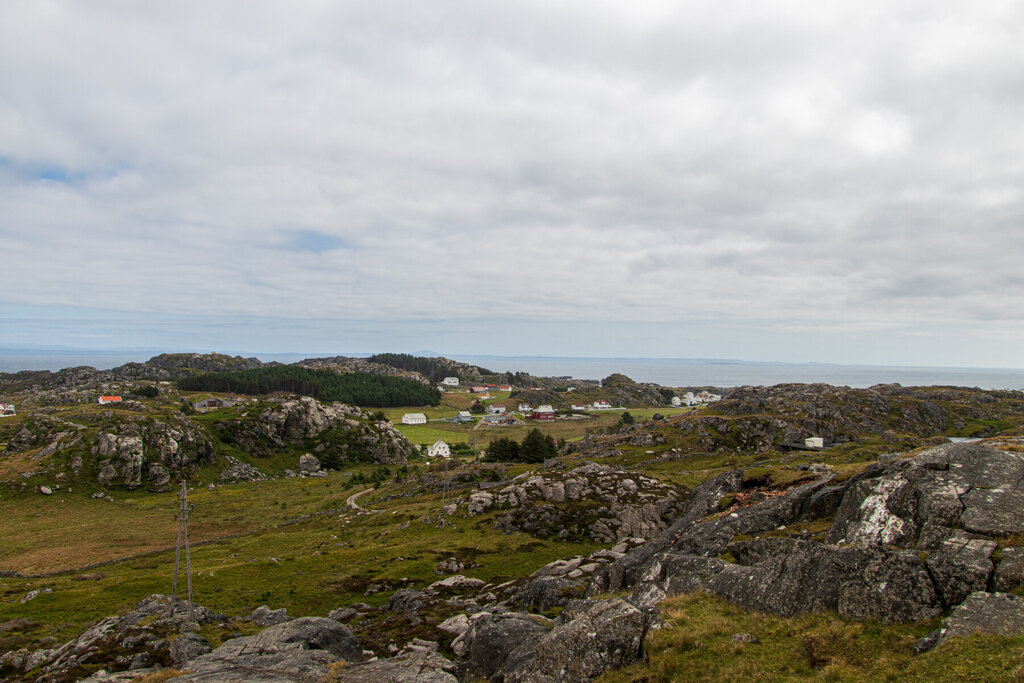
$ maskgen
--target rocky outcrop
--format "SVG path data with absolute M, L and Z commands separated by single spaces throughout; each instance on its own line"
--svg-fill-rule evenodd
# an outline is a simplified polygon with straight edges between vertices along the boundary
M 307 396 L 286 399 L 270 398 L 255 416 L 251 410 L 243 411 L 238 418 L 216 423 L 213 428 L 226 435 L 247 453 L 257 456 L 266 456 L 283 449 L 288 445 L 304 445 L 320 455 L 320 462 L 326 461 L 328 455 L 336 456 L 339 461 L 377 462 L 383 464 L 404 464 L 412 453 L 412 446 L 389 422 L 373 420 L 371 415 L 355 407 L 339 403 L 325 404 Z
M 171 477 L 180 477 L 196 468 L 213 461 L 213 447 L 201 428 L 179 412 L 169 421 L 145 420 L 122 422 L 108 430 L 99 431 L 93 452 L 98 458 L 98 482 L 106 486 L 116 482 L 132 490 L 144 484 L 150 490 L 169 490 Z
M 210 653 L 188 660 L 186 667 L 190 674 L 174 679 L 181 682 L 271 680 L 317 682 L 326 675 L 330 664 L 339 661 L 358 663 L 365 658 L 362 649 L 348 627 L 331 619 L 316 617 L 304 617 L 269 627 L 256 635 L 231 639 Z
M 44 415 L 36 415 L 25 420 L 9 440 L 3 454 L 18 453 L 42 447 L 35 457 L 41 459 L 59 451 L 72 448 L 81 441 L 81 433 L 86 429 L 82 426 L 56 417 Z
M 511 483 L 495 492 L 483 491 L 471 494 L 468 506 L 470 514 L 478 514 L 493 507 L 505 511 L 495 522 L 495 528 L 508 531 L 521 531 L 543 537 L 555 536 L 561 539 L 591 538 L 598 542 L 613 543 L 629 537 L 650 538 L 665 529 L 678 512 L 678 490 L 638 473 L 603 465 L 589 464 L 567 471 L 528 472 L 513 479 Z
M 434 652 L 407 652 L 391 658 L 371 661 L 350 665 L 333 672 L 330 680 L 340 683 L 406 683 L 412 681 L 419 683 L 457 683 L 458 679 L 454 676 L 455 666 L 451 661 Z
M 210 651 L 210 644 L 197 634 L 201 626 L 223 620 L 208 609 L 178 601 L 174 616 L 168 616 L 170 601 L 166 596 L 155 595 L 142 600 L 127 614 L 103 619 L 73 640 L 60 647 L 32 652 L 22 651 L 9 653 L 0 659 L 0 676 L 18 677 L 35 670 L 35 680 L 44 683 L 67 683 L 81 679 L 88 670 L 99 664 L 109 671 L 146 668 L 155 666 L 180 667 L 189 659 Z
M 452 645 L 460 656 L 459 671 L 464 679 L 485 678 L 510 682 L 579 682 L 591 680 L 605 671 L 632 663 L 639 655 L 643 639 L 651 620 L 650 615 L 621 599 L 615 598 L 604 600 L 578 600 L 570 603 L 554 622 L 525 613 L 477 614 L 470 617 L 470 625 L 465 634 Z
M 551 631 L 536 643 L 533 655 L 529 660 L 513 668 L 504 678 L 509 682 L 535 683 L 548 682 L 583 683 L 599 676 L 606 671 L 631 664 L 640 656 L 642 642 L 650 622 L 650 616 L 622 599 L 614 598 L 605 600 L 578 601 L 567 608 L 557 620 Z
M 633 587 L 633 604 L 652 605 L 667 596 L 697 590 L 710 591 L 738 605 L 783 616 L 829 609 L 849 618 L 904 622 L 929 618 L 988 588 L 1021 585 L 1024 549 L 1008 546 L 997 556 L 997 539 L 1024 531 L 1017 493 L 1024 488 L 1024 456 L 973 444 L 945 444 L 883 466 L 875 466 L 845 482 L 839 507 L 823 502 L 823 495 L 836 500 L 835 487 L 827 476 L 740 509 L 695 519 L 720 493 L 736 486 L 737 478 L 719 477 L 696 488 L 682 505 L 686 511 L 672 529 L 593 574 L 587 594 Z M 816 518 L 835 509 L 835 518 L 823 542 L 791 537 L 764 537 L 732 542 L 735 535 L 755 536 L 803 520 Z M 725 552 L 736 560 L 731 563 L 718 558 Z
M 464 636 L 453 645 L 456 653 L 461 655 L 460 672 L 464 678 L 471 679 L 496 677 L 501 680 L 515 670 L 524 666 L 534 654 L 534 648 L 551 631 L 551 622 L 543 617 L 520 613 L 495 614 L 481 613 L 471 617 L 470 625 Z
M 224 456 L 224 460 L 227 466 L 220 471 L 220 480 L 227 482 L 252 481 L 267 479 L 266 475 L 255 467 L 232 456 Z
M 1003 593 L 974 592 L 955 608 L 951 615 L 944 620 L 941 628 L 918 641 L 915 650 L 920 653 L 931 649 L 954 637 L 964 637 L 979 633 L 1013 636 L 1024 633 L 1024 597 Z

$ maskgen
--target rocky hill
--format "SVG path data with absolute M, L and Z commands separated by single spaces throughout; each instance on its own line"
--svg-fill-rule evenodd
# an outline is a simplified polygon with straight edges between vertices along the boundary
M 16 478 L 8 478 L 6 484 L 23 490 L 30 485 L 58 489 L 61 485 L 157 491 L 169 490 L 171 480 L 194 479 L 202 468 L 214 469 L 223 480 L 255 479 L 281 473 L 279 461 L 266 459 L 284 457 L 289 470 L 298 473 L 301 454 L 308 453 L 325 467 L 337 467 L 345 463 L 362 462 L 385 464 L 403 464 L 413 452 L 411 445 L 390 423 L 358 408 L 339 403 L 323 404 L 309 397 L 273 397 L 266 400 L 243 402 L 209 417 L 189 415 L 177 410 L 154 411 L 129 401 L 104 410 L 72 408 L 50 414 L 38 413 L 22 418 L 8 440 L 0 458 L 24 463 L 32 469 L 21 469 Z

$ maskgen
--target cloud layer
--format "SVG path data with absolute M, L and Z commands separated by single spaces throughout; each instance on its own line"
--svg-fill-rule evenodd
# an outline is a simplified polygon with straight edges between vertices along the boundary
M 127 313 L 333 320 L 427 321 L 440 318 L 558 321 L 746 325 L 793 335 L 929 334 L 937 322 L 1005 339 L 997 364 L 1008 365 L 1024 331 L 1024 50 L 1024 10 L 1015 2 L 960 3 L 542 2 L 505 3 L 433 2 L 172 3 L 165 6 L 37 0 L 0 6 L 0 230 L 8 307 L 86 307 Z M 973 352 L 964 335 L 945 362 Z

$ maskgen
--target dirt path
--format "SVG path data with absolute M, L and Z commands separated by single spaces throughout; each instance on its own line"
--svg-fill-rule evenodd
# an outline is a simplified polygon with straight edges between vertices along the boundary
M 370 492 L 375 489 L 369 488 L 355 493 L 348 497 L 346 503 L 348 507 L 353 509 L 360 510 L 367 510 L 364 508 L 357 503 L 357 499 L 365 494 Z

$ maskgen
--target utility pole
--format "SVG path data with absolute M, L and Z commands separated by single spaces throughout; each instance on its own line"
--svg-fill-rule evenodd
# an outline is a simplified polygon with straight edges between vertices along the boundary
M 181 489 L 178 496 L 179 508 L 176 518 L 179 522 L 178 529 L 172 592 L 169 616 L 174 616 L 182 543 L 182 536 L 184 535 L 189 616 L 192 614 L 193 597 L 191 580 L 190 553 L 188 531 L 188 519 L 191 508 L 187 500 L 187 485 L 184 479 L 181 483 Z

